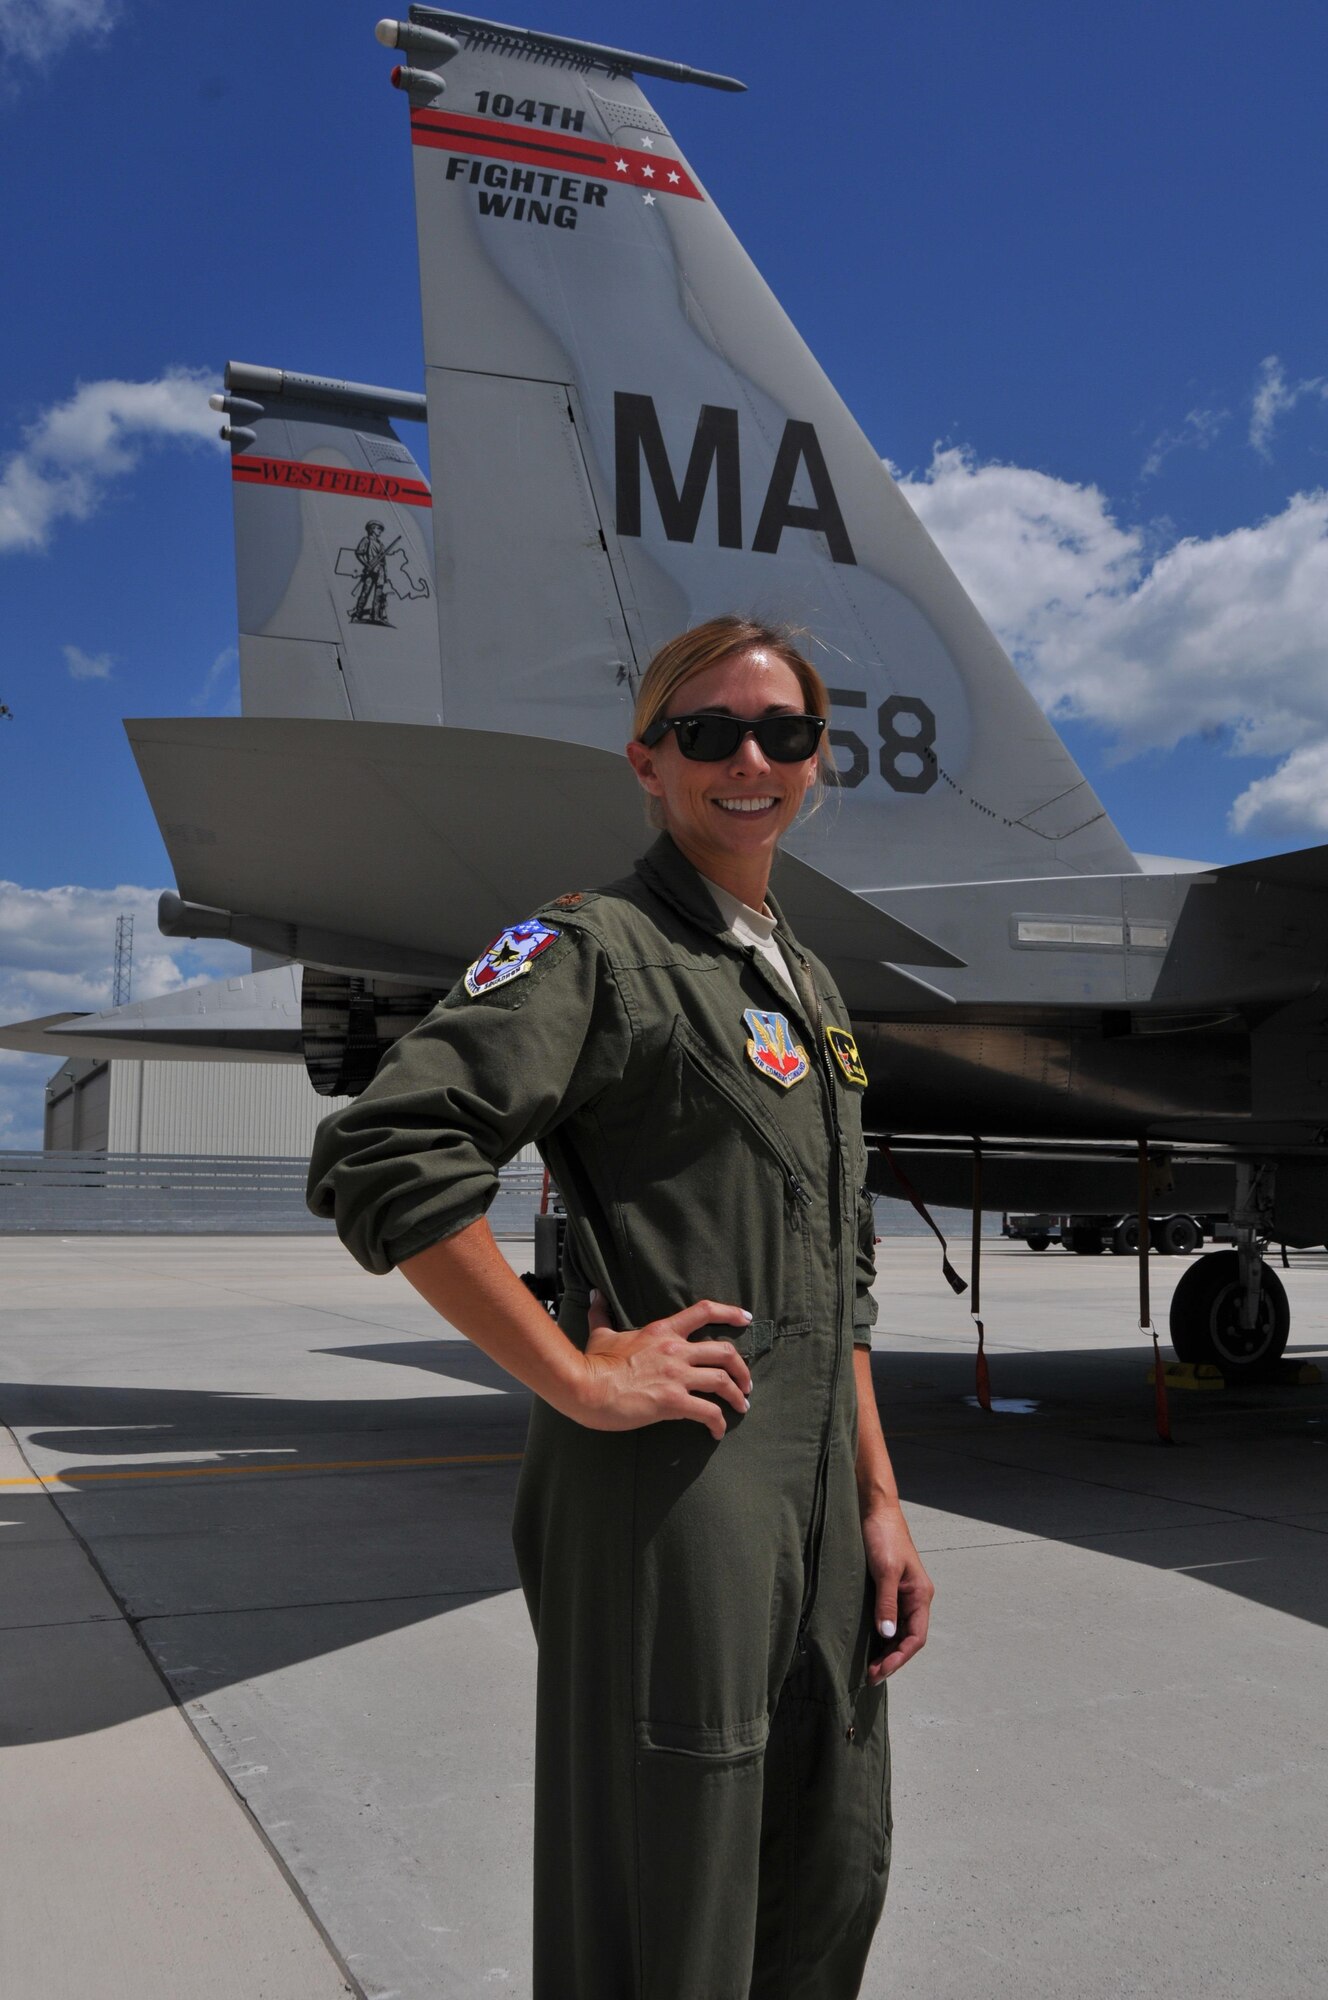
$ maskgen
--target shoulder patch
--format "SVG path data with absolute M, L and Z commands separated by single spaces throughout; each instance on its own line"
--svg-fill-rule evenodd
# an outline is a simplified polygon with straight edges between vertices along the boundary
M 504 929 L 485 952 L 467 968 L 464 978 L 465 990 L 474 997 L 512 981 L 529 971 L 533 961 L 562 935 L 560 931 L 535 918 Z
M 865 1088 L 869 1080 L 853 1035 L 848 1030 L 835 1026 L 826 1026 L 825 1033 L 827 1042 L 840 1070 L 849 1083 Z
M 586 892 L 578 891 L 565 893 L 553 899 L 550 907 L 561 909 L 575 909 L 586 901 Z

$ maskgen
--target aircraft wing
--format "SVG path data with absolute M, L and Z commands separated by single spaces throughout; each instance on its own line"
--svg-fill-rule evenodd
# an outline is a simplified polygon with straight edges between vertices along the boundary
M 181 1060 L 302 1061 L 300 968 L 288 965 L 202 984 L 98 1013 L 61 1013 L 0 1027 L 0 1048 L 47 1056 L 56 1064 L 76 1056 L 98 1060 L 146 1057 Z
M 623 756 L 579 744 L 470 729 L 274 718 L 133 720 L 125 725 L 186 903 L 203 909 L 167 912 L 172 934 L 226 935 L 304 962 L 371 974 L 449 982 L 502 928 L 559 892 L 598 884 L 626 872 L 650 842 L 637 783 Z M 790 855 L 781 860 L 775 886 L 796 932 L 842 976 L 849 1005 L 892 1007 L 938 993 L 897 964 L 945 967 L 962 963 L 947 950 Z

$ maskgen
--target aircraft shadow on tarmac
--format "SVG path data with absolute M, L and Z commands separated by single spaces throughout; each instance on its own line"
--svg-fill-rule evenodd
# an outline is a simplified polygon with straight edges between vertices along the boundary
M 20 1384 L 0 1387 L 0 1418 L 20 1432 L 37 1465 L 66 1482 L 56 1501 L 181 1701 L 364 1641 L 518 1587 L 508 1528 L 529 1398 L 480 1352 L 456 1342 L 412 1339 L 325 1349 L 321 1353 L 435 1372 L 491 1393 L 320 1400 L 144 1388 Z M 986 1416 L 972 1404 L 972 1358 L 899 1346 L 875 1355 L 876 1386 L 906 1500 L 919 1511 L 922 1548 L 1044 1538 L 1194 1576 L 1294 1617 L 1328 1624 L 1327 1530 L 1328 1400 L 1322 1389 L 1267 1387 L 1173 1399 L 1174 1449 L 1155 1442 L 1145 1348 L 992 1354 L 994 1392 L 1027 1413 Z M 34 1705 L 31 1730 L 11 1714 L 9 1740 L 80 1733 L 128 1718 L 87 1687 Z M 42 1501 L 5 1493 L 9 1521 L 32 1520 Z M 200 1455 L 198 1477 L 160 1477 L 192 1452 Z M 426 1461 L 474 1456 L 505 1462 L 443 1465 Z M 417 1461 L 374 1471 L 365 1462 Z M 208 1475 L 212 1465 L 248 1469 Z

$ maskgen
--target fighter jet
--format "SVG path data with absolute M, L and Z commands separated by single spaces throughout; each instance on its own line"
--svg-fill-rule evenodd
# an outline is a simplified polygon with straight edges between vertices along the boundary
M 865 1109 L 881 1189 L 899 1168 L 926 1199 L 967 1201 L 978 1139 L 988 1207 L 1127 1212 L 1137 1201 L 1137 1153 L 1174 1208 L 1231 1215 L 1238 1249 L 1196 1260 L 1177 1289 L 1170 1330 L 1178 1354 L 1242 1374 L 1270 1366 L 1287 1341 L 1287 1299 L 1261 1247 L 1323 1241 L 1328 1210 L 1328 1020 L 1322 1002 L 1328 848 L 1220 869 L 1144 870 L 735 237 L 640 80 L 739 90 L 734 80 L 572 39 L 419 6 L 377 35 L 404 58 L 392 72 L 414 161 L 426 362 L 425 397 L 232 364 L 225 401 L 235 489 L 243 716 L 127 724 L 179 884 L 160 916 L 168 935 L 230 936 L 277 960 L 235 995 L 234 1029 L 275 1056 L 305 1058 L 320 1090 L 361 1089 L 380 1055 L 496 933 L 548 896 L 621 873 L 648 839 L 623 746 L 639 673 L 659 642 L 690 623 L 734 609 L 803 627 L 831 690 L 839 781 L 828 804 L 791 836 L 775 885 L 794 925 L 836 970 L 870 1076 Z M 5 1045 L 215 1054 L 228 1032 L 147 1008 L 131 1024 L 114 1014 L 5 1031 Z M 392 422 L 426 417 L 435 485 L 430 491 Z M 303 1023 L 293 1023 L 291 963 L 303 964 Z

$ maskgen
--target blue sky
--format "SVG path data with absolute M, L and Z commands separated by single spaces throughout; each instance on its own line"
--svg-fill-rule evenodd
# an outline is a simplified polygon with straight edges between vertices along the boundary
M 878 0 L 811 11 L 785 3 L 563 0 L 523 19 L 744 77 L 747 96 L 652 86 L 683 149 L 1057 721 L 1136 849 L 1225 860 L 1328 838 L 1328 340 L 1319 213 L 1327 163 L 1328 10 L 1308 0 L 1171 0 L 1082 9 L 1044 0 Z M 170 872 L 119 726 L 122 715 L 223 711 L 235 691 L 230 492 L 205 393 L 228 356 L 416 387 L 422 376 L 409 151 L 403 106 L 359 0 L 202 10 L 153 0 L 0 0 L 0 178 L 11 193 L 4 220 L 9 306 L 0 329 L 0 703 L 0 879 L 0 1015 L 105 1003 L 115 908 L 139 911 L 140 991 L 220 965 L 155 939 L 149 910 Z M 31 1066 L 0 1070 L 0 1145 L 33 1135 Z

